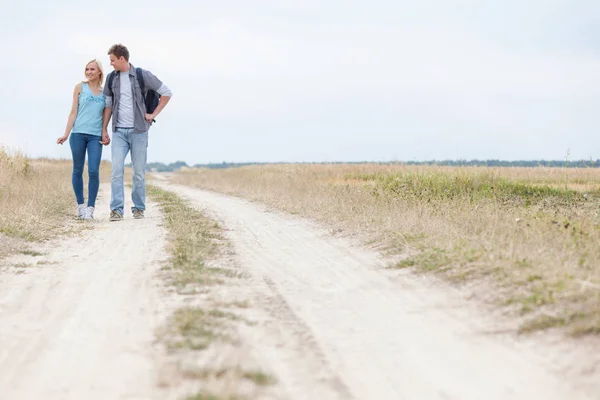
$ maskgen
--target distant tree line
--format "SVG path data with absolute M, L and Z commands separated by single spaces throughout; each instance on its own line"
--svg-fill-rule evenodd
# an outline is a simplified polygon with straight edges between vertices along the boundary
M 146 163 L 146 171 L 153 172 L 170 172 L 177 171 L 182 168 L 187 168 L 188 166 L 186 162 L 181 161 L 177 161 L 173 163 L 166 164 L 159 162 Z M 126 166 L 131 167 L 131 163 Z
M 510 161 L 493 159 L 491 160 L 454 160 L 432 161 L 411 161 L 403 163 L 409 165 L 429 165 L 452 166 L 481 166 L 514 167 L 552 167 L 585 168 L 596 168 L 600 166 L 600 160 L 577 160 L 573 161 L 561 160 L 524 160 Z
M 372 162 L 368 161 L 350 162 L 317 162 L 295 163 L 284 162 L 276 163 L 253 162 L 235 163 L 221 162 L 223 163 L 216 163 L 196 164 L 190 167 L 185 161 L 177 161 L 172 163 L 166 164 L 159 162 L 148 163 L 146 167 L 147 171 L 161 172 L 171 172 L 180 170 L 182 168 L 204 168 L 215 169 L 234 168 L 252 165 L 285 164 L 320 164 L 325 165 L 330 164 L 368 164 L 391 165 L 420 165 L 443 166 L 477 166 L 500 167 L 521 167 L 586 168 L 596 168 L 600 167 L 600 159 L 594 160 L 576 160 L 572 161 L 564 160 L 524 160 L 510 161 L 493 159 L 491 160 L 444 160 L 418 161 Z

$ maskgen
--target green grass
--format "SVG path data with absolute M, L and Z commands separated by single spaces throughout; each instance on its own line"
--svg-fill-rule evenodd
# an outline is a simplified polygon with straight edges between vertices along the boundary
M 276 378 L 260 370 L 245 370 L 241 368 L 222 368 L 220 369 L 203 369 L 186 371 L 186 376 L 201 379 L 209 379 L 213 378 L 220 379 L 228 377 L 239 378 L 248 380 L 259 386 L 267 386 L 275 384 L 277 382 Z
M 516 182 L 484 172 L 477 174 L 469 173 L 415 172 L 399 172 L 397 173 L 365 174 L 349 174 L 344 178 L 374 182 L 370 192 L 377 197 L 390 194 L 396 196 L 417 201 L 434 202 L 446 202 L 460 199 L 475 203 L 481 201 L 493 201 L 499 204 L 522 205 L 527 207 L 541 204 L 548 205 L 562 205 L 585 201 L 583 194 L 572 190 L 522 182 Z
M 13 265 L 14 267 L 15 268 L 24 269 L 33 267 L 33 265 L 28 263 L 17 263 Z
M 8 237 L 17 239 L 21 239 L 27 242 L 33 242 L 39 240 L 34 232 L 24 227 L 15 224 L 10 226 L 0 226 L 0 234 L 3 234 Z
M 260 386 L 272 385 L 272 384 L 276 383 L 276 379 L 272 376 L 263 372 L 259 371 L 246 371 L 242 372 L 242 376 L 246 379 L 250 380 L 256 384 Z
M 224 312 L 220 310 L 207 310 L 197 307 L 185 307 L 177 310 L 172 316 L 169 321 L 167 330 L 163 334 L 166 339 L 167 346 L 171 349 L 179 349 L 202 350 L 208 348 L 213 341 L 218 340 L 224 342 L 231 342 L 232 340 L 227 331 L 231 329 L 227 322 L 239 319 L 235 314 Z
M 217 256 L 226 244 L 222 234 L 222 229 L 219 224 L 207 217 L 188 203 L 173 193 L 165 191 L 153 186 L 148 186 L 148 195 L 158 202 L 164 214 L 164 223 L 169 232 L 170 256 L 167 268 L 173 272 L 170 281 L 181 290 L 189 285 L 198 286 L 222 282 L 216 277 L 220 275 L 231 276 L 232 272 L 221 268 L 214 268 L 207 266 L 207 260 Z
M 35 257 L 43 256 L 47 254 L 45 253 L 39 252 L 34 250 L 26 249 L 20 251 L 21 254 L 30 256 Z

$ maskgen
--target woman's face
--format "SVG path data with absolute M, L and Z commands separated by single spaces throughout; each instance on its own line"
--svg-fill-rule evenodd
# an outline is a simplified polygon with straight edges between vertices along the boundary
M 91 62 L 86 66 L 85 73 L 87 79 L 91 81 L 99 79 L 100 73 L 99 67 L 98 66 L 96 62 Z

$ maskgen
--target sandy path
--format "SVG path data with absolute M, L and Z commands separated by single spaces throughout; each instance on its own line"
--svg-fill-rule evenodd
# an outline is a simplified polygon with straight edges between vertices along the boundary
M 210 289 L 223 300 L 250 300 L 246 316 L 255 323 L 238 325 L 240 345 L 216 345 L 186 360 L 206 369 L 230 365 L 266 371 L 276 376 L 278 384 L 251 399 L 337 399 L 344 400 L 449 399 L 600 399 L 600 376 L 587 357 L 578 365 L 564 348 L 488 333 L 498 327 L 457 294 L 406 273 L 385 271 L 377 254 L 332 236 L 310 222 L 271 211 L 247 201 L 187 187 L 160 184 L 178 193 L 223 222 L 235 250 L 235 261 L 250 277 Z M 108 223 L 107 187 L 102 188 L 94 230 L 84 231 L 78 238 L 56 241 L 43 249 L 47 255 L 19 260 L 33 265 L 20 269 L 0 267 L 0 399 L 22 400 L 176 399 L 182 392 L 177 379 L 165 375 L 164 354 L 155 342 L 155 331 L 177 304 L 165 292 L 157 272 L 164 257 L 164 235 L 157 206 L 150 204 L 146 219 Z M 157 389 L 160 382 L 174 383 L 172 388 Z
M 102 187 L 96 214 L 95 229 L 84 231 L 79 237 L 55 242 L 45 248 L 47 255 L 29 260 L 33 264 L 42 260 L 45 264 L 23 269 L 21 274 L 16 274 L 14 269 L 0 270 L 0 380 L 0 398 L 8 400 L 35 399 L 58 400 L 76 399 L 82 400 L 150 399 L 155 392 L 156 370 L 154 339 L 154 330 L 162 320 L 164 314 L 161 310 L 159 280 L 155 276 L 160 260 L 165 259 L 163 230 L 158 226 L 160 219 L 155 207 L 150 207 L 145 220 L 133 220 L 129 215 L 124 222 L 108 223 L 109 187 Z
M 282 320 L 279 329 L 304 332 L 303 352 L 321 358 L 321 365 L 312 374 L 320 374 L 337 390 L 318 393 L 319 388 L 312 386 L 313 393 L 302 392 L 302 380 L 285 366 L 277 354 L 262 353 L 263 358 L 283 366 L 278 377 L 294 399 L 325 398 L 354 399 L 545 399 L 600 399 L 598 369 L 582 376 L 560 346 L 550 346 L 531 340 L 516 340 L 508 335 L 490 334 L 498 326 L 453 291 L 433 286 L 408 274 L 385 272 L 376 254 L 353 246 L 343 239 L 335 238 L 307 221 L 270 211 L 261 206 L 240 199 L 182 186 L 160 183 L 165 189 L 174 190 L 223 222 L 241 263 L 253 276 L 252 290 L 258 291 L 254 297 L 270 298 L 271 308 L 286 315 L 286 322 Z

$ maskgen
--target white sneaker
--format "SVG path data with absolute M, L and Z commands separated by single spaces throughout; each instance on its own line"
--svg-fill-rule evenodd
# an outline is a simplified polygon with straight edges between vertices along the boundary
M 93 215 L 95 208 L 96 207 L 88 206 L 85 210 L 85 214 L 84 219 L 89 220 L 94 219 Z
M 86 206 L 83 204 L 78 204 L 77 208 L 78 216 L 79 219 L 84 219 L 86 214 Z

